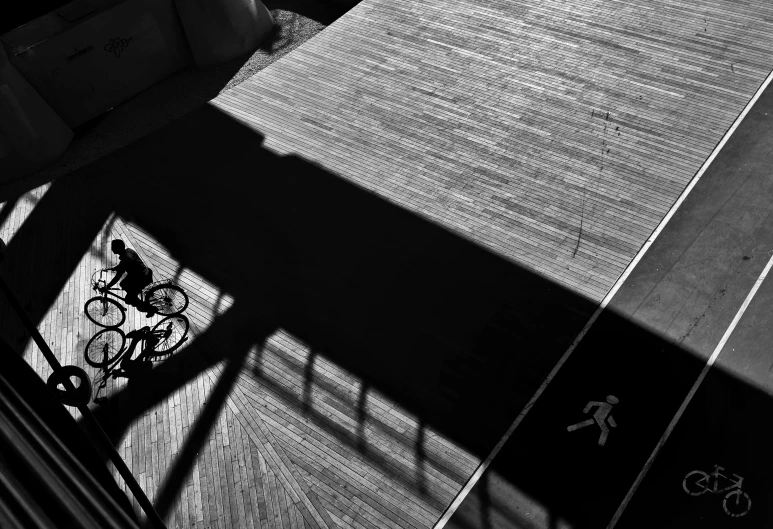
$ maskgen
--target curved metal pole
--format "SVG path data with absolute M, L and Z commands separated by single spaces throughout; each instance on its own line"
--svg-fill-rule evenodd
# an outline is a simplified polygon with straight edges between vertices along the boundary
M 83 418 L 105 449 L 110 459 L 144 511 L 150 523 L 157 529 L 167 529 L 164 523 L 125 463 L 94 416 L 86 403 L 76 406 Z M 22 321 L 27 330 L 51 366 L 54 372 L 60 376 L 62 383 L 69 394 L 76 395 L 76 389 L 70 378 L 63 372 L 63 368 L 54 354 L 48 346 L 31 319 L 19 302 L 4 279 L 0 276 L 0 288 L 3 292 Z M 0 264 L 4 259 L 7 252 L 5 242 L 0 238 Z

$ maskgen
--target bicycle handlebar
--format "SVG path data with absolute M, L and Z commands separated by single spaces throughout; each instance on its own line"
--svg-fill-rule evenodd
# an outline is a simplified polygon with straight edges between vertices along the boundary
M 97 269 L 92 275 L 92 289 L 98 292 L 106 287 L 107 283 L 106 279 L 101 278 L 103 277 L 101 276 L 109 270 L 106 268 L 102 269 Z M 99 285 L 102 284 L 102 286 Z

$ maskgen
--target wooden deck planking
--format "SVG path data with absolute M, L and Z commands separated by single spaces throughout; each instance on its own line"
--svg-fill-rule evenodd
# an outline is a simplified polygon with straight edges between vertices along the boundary
M 320 422 L 330 422 L 345 430 L 343 434 L 338 436 L 348 440 L 354 444 L 362 443 L 375 452 L 369 456 L 373 458 L 378 454 L 384 459 L 388 459 L 382 454 L 389 454 L 393 460 L 390 466 L 393 470 L 400 471 L 407 465 L 413 463 L 412 453 L 402 446 L 405 442 L 402 438 L 395 441 L 394 436 L 378 435 L 380 429 L 372 429 L 371 425 L 366 426 L 367 436 L 358 435 L 355 413 L 342 414 L 330 406 L 325 406 L 316 401 L 312 413 L 316 413 L 322 416 Z M 451 493 L 459 488 L 468 474 L 459 475 L 456 482 L 435 469 L 429 469 L 437 483 L 440 493 Z M 271 402 L 271 410 L 279 412 L 280 408 L 287 406 L 285 401 L 273 399 L 268 395 L 261 398 L 262 402 Z M 298 413 L 293 418 L 283 414 L 281 418 L 288 421 L 293 420 L 298 426 L 303 426 L 302 414 Z M 313 432 L 305 430 L 302 435 L 307 438 L 313 436 Z M 329 443 L 336 443 L 335 437 L 326 441 Z M 263 408 L 262 413 L 266 414 L 270 412 Z M 296 439 L 299 443 L 302 439 Z M 408 478 L 412 479 L 409 473 Z M 281 424 L 281 420 L 276 424 Z
M 395 404 L 369 388 L 364 404 L 365 413 L 372 417 L 377 416 L 392 429 L 402 434 L 415 428 L 415 422 L 412 418 L 401 414 Z M 354 399 L 354 392 L 358 394 L 364 389 L 361 382 L 321 356 L 314 356 L 314 379 L 320 384 L 327 379 L 333 382 L 329 387 L 344 399 L 347 394 Z M 278 334 L 269 342 L 269 346 L 277 345 L 281 348 L 269 347 L 268 350 L 275 353 L 278 358 L 281 353 L 283 363 L 290 363 L 295 360 L 295 371 L 304 366 L 309 356 L 303 354 L 303 346 L 286 334 Z M 466 471 L 477 466 L 477 460 L 473 458 L 468 458 Z M 451 447 L 438 439 L 438 447 L 444 446 L 449 449 Z M 465 455 L 460 452 L 452 455 L 459 456 Z
M 418 430 L 409 418 L 400 415 L 394 405 L 371 390 L 361 404 L 359 392 L 363 387 L 358 381 L 322 358 L 318 356 L 314 360 L 313 380 L 316 386 L 333 395 L 340 400 L 350 400 L 349 408 L 362 405 L 363 413 L 369 427 L 383 431 L 403 444 L 411 444 L 410 434 L 418 435 Z M 275 335 L 264 350 L 264 358 L 271 352 L 279 361 L 278 368 L 274 371 L 278 376 L 285 372 L 290 378 L 282 376 L 284 380 L 298 379 L 301 371 L 308 359 L 299 352 L 299 344 L 284 334 Z M 457 483 L 476 467 L 478 461 L 455 449 L 453 445 L 445 444 L 441 438 L 432 439 L 428 435 L 424 442 L 425 449 L 429 449 L 427 457 L 431 457 L 435 451 L 440 455 L 439 464 L 445 463 L 449 470 L 457 474 Z M 303 397 L 302 392 L 296 390 L 294 395 L 299 401 Z M 281 343 L 281 350 L 275 347 Z M 444 461 L 443 456 L 450 458 Z
M 464 2 L 362 2 L 310 42 L 211 103 L 267 136 L 265 144 L 280 153 L 296 153 L 398 204 L 471 238 L 508 258 L 532 268 L 598 301 L 643 243 L 771 68 L 773 53 L 771 5 L 699 1 L 692 10 L 667 2 L 567 3 L 554 1 L 517 4 L 493 1 L 473 6 Z M 583 215 L 584 231 L 578 252 L 573 255 Z
M 283 415 L 281 409 L 291 410 L 287 403 L 280 400 L 274 400 L 268 395 L 260 397 L 260 401 L 270 408 L 259 407 L 261 414 L 268 423 L 273 411 L 275 419 L 271 422 L 277 426 L 283 423 L 292 424 L 300 428 L 297 436 L 288 438 L 286 446 L 290 449 L 302 438 L 315 446 L 307 448 L 322 460 L 335 460 L 339 467 L 330 468 L 331 472 L 341 471 L 346 466 L 357 464 L 346 478 L 356 486 L 357 480 L 367 476 L 361 488 L 365 494 L 377 488 L 388 489 L 396 478 L 385 477 L 381 472 L 370 470 L 368 460 L 385 461 L 394 470 L 400 469 L 399 456 L 401 449 L 398 443 L 392 442 L 389 451 L 380 452 L 379 448 L 385 448 L 386 442 L 379 447 L 378 439 L 368 438 L 367 443 L 370 452 L 357 462 L 357 447 L 347 447 L 341 441 L 340 436 L 326 435 L 323 428 L 314 429 L 304 426 L 303 415 L 299 411 L 294 417 L 285 410 Z M 386 495 L 379 501 L 410 509 L 411 497 L 402 495 L 395 500 Z M 335 426 L 336 422 L 340 428 L 343 421 L 341 416 L 328 416 L 328 420 Z M 455 482 L 452 491 L 458 490 L 461 485 Z M 416 478 L 409 473 L 406 477 L 411 481 Z M 453 494 L 447 488 L 440 493 Z M 393 494 L 400 493 L 398 488 Z
M 368 481 L 361 485 L 358 480 L 358 476 L 343 472 L 345 466 L 338 469 L 325 466 L 315 469 L 319 474 L 329 493 L 339 493 L 345 486 L 353 488 L 352 493 L 359 497 L 366 496 L 372 501 L 385 507 L 387 511 L 395 512 L 397 510 L 413 511 L 411 516 L 415 516 L 416 509 L 408 502 L 397 505 L 390 502 L 389 498 L 375 497 L 373 491 L 378 489 L 380 483 Z M 295 464 L 308 472 L 313 466 L 316 461 L 326 461 L 335 460 L 331 454 L 312 445 L 301 443 L 297 443 L 304 449 L 293 451 L 292 460 Z M 352 498 L 345 495 L 339 497 L 339 507 L 345 505 L 350 509 Z M 280 440 L 287 446 L 297 442 L 297 438 L 283 436 Z M 266 420 L 270 425 L 276 428 L 282 423 Z M 431 524 L 433 520 L 428 518 L 423 521 Z M 336 463 L 346 465 L 346 460 Z

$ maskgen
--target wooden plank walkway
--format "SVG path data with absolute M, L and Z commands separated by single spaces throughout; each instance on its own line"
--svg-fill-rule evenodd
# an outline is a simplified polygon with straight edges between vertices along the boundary
M 670 0 L 604 2 L 551 0 L 501 1 L 410 1 L 366 0 L 280 62 L 276 62 L 211 103 L 265 135 L 267 148 L 302 156 L 359 185 L 597 301 L 602 299 L 773 67 L 773 4 L 763 1 L 701 0 L 687 4 Z
M 265 147 L 282 154 L 295 153 L 361 187 L 597 302 L 603 297 L 773 65 L 773 5 L 762 2 L 700 1 L 687 6 L 666 0 L 598 3 L 553 0 L 463 2 L 365 0 L 319 35 L 240 86 L 214 100 L 211 104 L 265 135 Z M 169 506 L 164 515 L 171 527 L 329 528 L 430 527 L 476 467 L 478 459 L 287 331 L 278 328 L 264 343 L 252 346 L 233 377 L 231 363 L 221 360 L 198 372 L 131 420 L 115 444 L 150 497 Z M 176 261 L 154 236 L 99 204 L 44 230 L 25 223 L 35 205 L 57 191 L 58 211 L 100 176 L 85 173 L 77 179 L 58 181 L 58 191 L 45 185 L 1 206 L 0 235 L 9 240 L 25 229 L 24 248 L 65 241 L 68 269 L 52 272 L 55 263 L 37 261 L 13 271 L 14 286 L 24 293 L 46 282 L 30 311 L 40 319 L 41 332 L 56 348 L 63 363 L 83 366 L 82 349 L 97 329 L 82 316 L 91 273 L 109 262 L 109 240 L 120 236 L 142 255 L 159 276 L 175 277 L 190 293 L 194 337 L 187 350 L 235 308 L 230 295 Z M 3 307 L 0 329 L 45 379 L 50 370 Z M 199 429 L 204 420 L 204 437 L 181 476 L 174 475 Z M 225 404 L 209 419 L 210 404 L 226 389 Z M 127 392 L 129 384 L 116 380 L 107 390 L 112 396 Z M 148 320 L 132 311 L 125 329 L 136 328 Z M 164 495 L 167 483 L 174 482 L 171 501 Z

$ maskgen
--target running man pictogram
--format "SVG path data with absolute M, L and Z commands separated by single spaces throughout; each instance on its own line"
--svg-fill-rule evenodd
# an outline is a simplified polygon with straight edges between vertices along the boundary
M 607 426 L 607 420 L 612 428 L 617 427 L 616 423 L 611 415 L 612 406 L 618 403 L 619 399 L 612 395 L 606 396 L 606 402 L 589 401 L 582 412 L 588 414 L 593 407 L 598 407 L 592 418 L 567 427 L 569 432 L 591 425 L 595 422 L 600 427 L 601 431 L 598 443 L 599 446 L 604 446 L 610 430 Z

